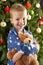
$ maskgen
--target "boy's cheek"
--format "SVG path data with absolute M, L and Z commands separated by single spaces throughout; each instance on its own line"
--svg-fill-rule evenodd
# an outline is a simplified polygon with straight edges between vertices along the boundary
M 13 16 L 11 19 L 10 17 L 10 20 L 11 22 L 16 20 L 15 19 Z

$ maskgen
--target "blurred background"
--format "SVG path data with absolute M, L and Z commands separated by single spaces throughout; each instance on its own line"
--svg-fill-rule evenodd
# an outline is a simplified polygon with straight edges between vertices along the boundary
M 10 22 L 10 14 L 9 16 L 10 6 L 11 8 L 12 4 L 19 3 L 23 4 L 26 8 L 28 12 L 27 15 L 28 13 L 28 21 L 27 19 L 28 22 L 26 26 L 25 27 L 26 30 L 30 30 L 38 43 L 40 44 L 40 50 L 38 54 L 38 60 L 40 65 L 43 65 L 43 0 L 39 1 L 41 0 L 0 0 L 0 65 L 7 65 L 7 54 L 6 56 L 7 50 L 7 38 L 9 31 L 12 27 L 11 23 Z M 41 4 L 41 5 L 40 6 L 40 4 Z

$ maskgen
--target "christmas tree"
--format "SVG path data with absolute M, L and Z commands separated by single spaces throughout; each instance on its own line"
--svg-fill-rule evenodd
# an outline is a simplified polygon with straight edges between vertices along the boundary
M 7 63 L 7 54 L 6 56 L 7 50 L 7 38 L 9 30 L 13 27 L 12 26 L 10 22 L 10 14 L 9 16 L 10 7 L 13 5 L 11 4 L 20 3 L 26 7 L 28 14 L 27 12 L 28 16 L 27 14 L 28 18 L 27 22 L 28 20 L 28 22 L 26 26 L 25 27 L 26 30 L 30 30 L 38 43 L 40 44 L 40 50 L 38 54 L 38 60 L 40 65 L 43 65 L 43 9 L 41 9 L 42 7 L 40 5 L 40 0 L 1 0 L 0 3 L 0 64 L 2 65 L 6 65 Z

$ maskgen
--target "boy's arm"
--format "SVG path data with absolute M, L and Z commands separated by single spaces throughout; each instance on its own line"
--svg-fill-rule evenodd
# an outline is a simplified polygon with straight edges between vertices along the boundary
M 39 52 L 40 48 L 40 44 L 37 42 L 36 42 L 35 38 L 33 38 L 34 40 L 34 45 L 35 43 L 37 50 L 37 54 Z
M 19 59 L 21 58 L 21 56 L 25 53 L 21 51 L 19 51 L 13 56 L 12 61 L 15 62 Z
M 37 54 L 39 52 L 40 48 L 40 47 L 39 43 L 36 43 L 37 50 Z

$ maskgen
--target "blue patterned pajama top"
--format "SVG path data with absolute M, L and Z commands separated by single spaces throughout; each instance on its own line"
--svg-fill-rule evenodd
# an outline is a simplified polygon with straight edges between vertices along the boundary
M 18 37 L 18 33 L 16 28 L 14 26 L 9 32 L 7 40 L 7 51 L 12 51 L 10 50 L 15 49 L 17 51 L 21 51 L 25 53 L 27 55 L 36 54 L 37 50 L 36 45 L 36 41 L 34 41 L 32 45 L 28 44 L 24 44 Z M 8 61 L 7 65 L 15 65 L 12 60 L 7 59 L 9 60 Z M 24 29 L 23 32 L 23 33 L 27 33 L 31 35 L 32 35 L 32 33 Z

